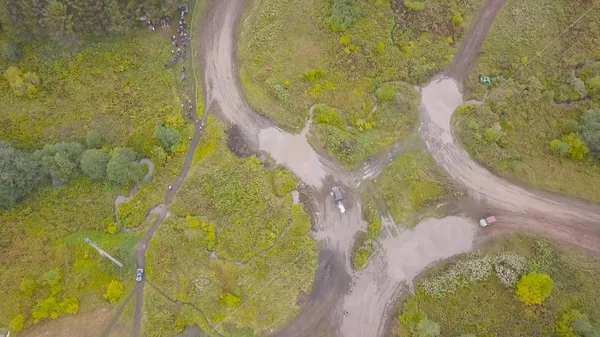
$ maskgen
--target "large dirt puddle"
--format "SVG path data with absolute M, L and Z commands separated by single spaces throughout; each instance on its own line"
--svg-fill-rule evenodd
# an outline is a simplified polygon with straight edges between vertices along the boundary
M 391 236 L 382 240 L 380 249 L 375 253 L 366 269 L 355 273 L 353 280 L 354 284 L 350 293 L 344 297 L 343 309 L 348 312 L 348 316 L 342 316 L 342 323 L 340 327 L 341 335 L 359 337 L 378 336 L 384 331 L 377 331 L 384 328 L 382 320 L 389 316 L 386 312 L 394 307 L 395 300 L 402 290 L 402 285 L 411 286 L 414 278 L 428 266 L 437 261 L 472 250 L 476 225 L 464 218 L 456 217 L 447 217 L 442 219 L 429 219 L 422 222 L 413 230 L 406 230 L 397 236 Z
M 258 137 L 260 150 L 268 152 L 275 161 L 286 166 L 297 175 L 306 183 L 318 189 L 322 186 L 322 182 L 326 175 L 325 170 L 319 156 L 307 141 L 306 136 L 310 129 L 311 121 L 309 120 L 300 134 L 293 134 L 287 133 L 276 127 L 271 127 L 260 130 Z

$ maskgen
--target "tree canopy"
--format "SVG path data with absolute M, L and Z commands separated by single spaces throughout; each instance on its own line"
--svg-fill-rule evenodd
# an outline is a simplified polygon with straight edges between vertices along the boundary
M 172 12 L 174 2 L 169 0 L 156 1 L 148 0 L 128 0 L 124 1 L 114 0 L 0 0 L 0 24 L 7 33 L 14 38 L 22 41 L 37 39 L 51 38 L 58 42 L 68 43 L 86 35 L 96 35 L 108 33 L 120 33 L 133 28 L 142 15 L 155 22 L 164 16 Z
M 579 126 L 579 130 L 582 137 L 590 149 L 597 152 L 600 151 L 600 109 L 589 109 L 581 116 Z
M 160 143 L 163 148 L 171 153 L 180 142 L 180 133 L 175 129 L 161 126 L 157 126 L 154 132 L 154 136 Z
M 4 208 L 12 206 L 21 198 L 30 193 L 45 181 L 42 168 L 32 155 L 18 150 L 6 143 L 0 141 L 0 208 Z
M 101 150 L 97 149 L 89 149 L 84 152 L 80 163 L 82 171 L 92 179 L 100 179 L 106 177 L 106 171 L 107 165 L 111 158 L 109 154 Z
M 41 162 L 46 169 L 51 172 L 53 179 L 61 183 L 67 181 L 77 173 L 84 148 L 80 143 L 74 142 L 60 142 L 53 145 L 46 145 L 40 150 L 33 153 Z
M 136 160 L 136 154 L 131 148 L 116 148 L 112 157 L 107 165 L 107 171 L 106 171 L 108 179 L 115 182 L 123 184 L 138 180 L 142 177 L 143 171 L 141 165 Z

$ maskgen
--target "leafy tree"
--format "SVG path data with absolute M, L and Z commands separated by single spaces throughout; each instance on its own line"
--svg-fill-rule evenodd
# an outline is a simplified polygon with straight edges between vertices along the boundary
M 82 171 L 92 179 L 100 179 L 105 177 L 106 173 L 107 165 L 111 158 L 110 155 L 101 150 L 97 149 L 89 149 L 85 150 L 81 159 L 80 163 Z
M 42 168 L 32 155 L 19 151 L 8 144 L 0 141 L 0 208 L 4 208 L 12 206 L 21 198 L 30 193 L 43 183 L 45 179 Z
M 60 43 L 67 44 L 74 38 L 73 25 L 73 14 L 69 13 L 69 10 L 66 4 L 58 0 L 49 0 L 46 5 L 43 11 L 43 24 L 51 38 Z
M 125 184 L 130 182 L 139 180 L 143 174 L 143 170 L 140 164 L 136 160 L 136 154 L 131 148 L 116 148 L 112 157 L 108 163 L 106 172 L 109 180 L 122 184 Z
M 19 43 L 12 41 L 7 41 L 2 44 L 1 49 L 2 56 L 6 59 L 13 62 L 17 62 L 20 61 L 23 56 L 23 47 Z
M 101 134 L 97 131 L 93 130 L 89 130 L 87 134 L 86 141 L 87 147 L 90 149 L 98 149 L 102 147 L 103 138 Z
M 11 331 L 16 332 L 17 332 L 23 329 L 25 321 L 25 319 L 23 315 L 22 314 L 18 314 L 12 319 L 9 326 Z
M 596 76 L 588 81 L 588 86 L 590 90 L 590 92 L 596 95 L 600 94 L 600 76 Z
M 154 133 L 154 138 L 158 140 L 163 148 L 168 151 L 171 152 L 179 145 L 181 136 L 179 132 L 175 129 L 161 126 L 156 126 Z
M 124 289 L 124 284 L 116 280 L 112 280 L 107 287 L 106 293 L 104 294 L 104 298 L 110 301 L 110 302 L 114 302 L 118 301 L 121 297 L 123 293 Z
M 551 295 L 553 286 L 553 282 L 549 275 L 533 272 L 522 276 L 520 280 L 517 283 L 517 287 L 516 291 L 518 296 L 524 303 L 529 305 L 534 304 L 540 304 Z
M 591 150 L 596 152 L 600 151 L 600 109 L 590 109 L 583 113 L 580 118 L 579 127 L 579 131 L 582 137 Z
M 76 142 L 61 142 L 53 145 L 45 145 L 42 149 L 35 152 L 34 155 L 39 159 L 40 159 L 43 166 L 52 173 L 54 179 L 59 182 L 66 182 L 73 176 L 76 174 L 79 167 L 82 154 L 83 154 L 84 146 Z
M 416 332 L 418 337 L 436 337 L 440 335 L 440 325 L 431 320 L 426 318 L 419 321 L 419 322 L 416 327 Z

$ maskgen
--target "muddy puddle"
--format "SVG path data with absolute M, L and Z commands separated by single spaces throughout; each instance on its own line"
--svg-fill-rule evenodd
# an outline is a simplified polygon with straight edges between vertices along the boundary
M 343 336 L 378 336 L 382 331 L 377 330 L 384 326 L 382 322 L 389 310 L 393 310 L 395 300 L 402 291 L 404 285 L 412 286 L 412 281 L 417 275 L 434 262 L 462 253 L 472 251 L 476 225 L 464 218 L 456 217 L 448 217 L 441 219 L 429 219 L 422 222 L 413 230 L 405 230 L 397 236 L 390 236 L 382 240 L 379 250 L 372 257 L 366 269 L 355 273 L 353 279 L 354 285 L 351 292 L 344 297 L 343 309 L 348 312 L 348 316 L 343 316 L 340 329 Z
M 447 78 L 438 78 L 433 80 L 430 84 L 423 88 L 421 92 L 422 96 L 422 104 L 430 114 L 431 121 L 438 126 L 441 133 L 440 138 L 444 144 L 452 143 L 452 137 L 450 127 L 451 116 L 455 109 L 463 103 L 462 99 L 462 95 L 457 84 L 453 79 Z
M 311 124 L 309 120 L 303 130 L 300 134 L 290 134 L 276 127 L 271 127 L 263 129 L 259 132 L 259 149 L 268 152 L 277 163 L 287 166 L 292 171 L 302 180 L 306 183 L 318 189 L 321 187 L 326 174 L 323 166 L 318 155 L 308 142 L 306 138 Z

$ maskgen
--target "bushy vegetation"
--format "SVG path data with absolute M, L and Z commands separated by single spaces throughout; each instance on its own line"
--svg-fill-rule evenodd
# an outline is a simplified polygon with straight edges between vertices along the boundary
M 100 140 L 92 139 L 89 148 L 98 148 L 104 145 L 130 147 L 143 156 L 152 156 L 152 150 L 159 143 L 151 137 L 157 124 L 173 127 L 182 132 L 185 121 L 182 116 L 177 88 L 180 74 L 176 69 L 165 69 L 164 62 L 169 57 L 170 43 L 166 36 L 138 31 L 120 37 L 95 39 L 72 51 L 58 48 L 48 43 L 29 44 L 25 46 L 22 59 L 16 64 L 0 58 L 0 101 L 4 104 L 0 116 L 0 138 L 14 145 L 31 150 L 39 149 L 48 144 L 76 141 L 82 143 L 86 138 L 88 131 L 94 130 L 103 136 Z M 6 40 L 0 35 L 0 43 Z M 12 75 L 7 78 L 7 71 Z
M 143 0 L 138 0 L 122 3 L 118 1 L 76 0 L 65 1 L 51 0 L 32 2 L 13 0 L 1 0 L 0 6 L 3 10 L 0 14 L 0 23 L 4 31 L 11 36 L 25 41 L 36 40 L 42 40 L 49 37 L 60 43 L 70 45 L 75 44 L 78 39 L 91 35 L 96 35 L 113 33 L 118 34 L 131 30 L 142 15 L 146 16 L 157 24 L 159 19 L 173 10 L 173 0 L 159 3 Z M 2 48 L 2 54 L 14 59 L 17 52 L 14 43 Z
M 592 336 L 600 321 L 600 309 L 596 304 L 600 291 L 594 284 L 600 275 L 600 261 L 584 253 L 555 245 L 546 241 L 528 236 L 514 236 L 497 240 L 478 252 L 457 257 L 425 273 L 416 285 L 416 294 L 405 299 L 401 307 L 396 332 L 397 336 L 419 336 L 416 326 L 426 318 L 438 323 L 442 336 L 557 336 L 561 337 Z M 503 281 L 506 271 L 511 270 L 510 284 Z M 431 292 L 433 283 L 446 290 Z M 576 332 L 580 327 L 587 332 Z
M 491 94 L 484 103 L 467 114 L 455 116 L 461 140 L 468 151 L 475 159 L 502 175 L 514 177 L 524 182 L 552 191 L 600 202 L 600 195 L 597 190 L 588 188 L 599 183 L 598 166 L 598 110 L 600 99 L 597 84 L 598 72 L 600 68 L 600 55 L 597 50 L 597 35 L 600 30 L 596 18 L 600 13 L 598 8 L 593 9 L 580 19 L 576 20 L 591 6 L 585 1 L 560 1 L 536 0 L 530 2 L 510 1 L 499 15 L 484 43 L 477 68 L 473 71 L 467 84 L 467 98 L 481 99 L 487 90 Z M 477 83 L 477 77 L 480 73 L 492 76 L 492 85 L 489 89 Z M 576 22 L 564 35 L 560 33 Z
M 45 181 L 44 177 L 44 173 L 40 164 L 32 155 L 16 149 L 4 142 L 0 142 L 0 209 L 12 206 L 18 201 L 39 187 Z
M 324 148 L 332 155 L 339 159 L 342 164 L 351 167 L 366 159 L 370 156 L 384 149 L 394 143 L 405 138 L 415 130 L 418 119 L 418 110 L 420 102 L 420 95 L 415 89 L 405 84 L 395 82 L 382 84 L 376 93 L 379 100 L 377 108 L 370 112 L 365 117 L 352 120 L 348 120 L 341 111 L 322 105 L 316 105 L 314 112 L 315 126 L 311 132 L 310 139 L 312 143 Z
M 379 114 L 370 112 L 376 101 L 374 95 L 380 86 L 389 81 L 404 81 L 412 84 L 423 83 L 450 62 L 473 14 L 483 1 L 477 0 L 455 1 L 429 1 L 426 6 L 416 1 L 382 1 L 328 0 L 290 1 L 290 0 L 251 1 L 241 27 L 239 56 L 243 86 L 252 107 L 274 119 L 277 124 L 287 129 L 298 129 L 303 125 L 312 104 L 319 103 L 343 111 L 347 125 L 356 129 L 360 121 L 371 123 L 373 129 L 357 131 L 377 150 L 381 148 L 380 139 L 390 137 L 386 132 L 387 118 L 397 117 L 392 111 L 383 109 Z M 343 143 L 348 137 L 332 128 L 329 132 Z M 415 125 L 405 119 L 398 123 L 409 129 Z M 351 140 L 358 143 L 357 150 L 361 150 L 357 134 Z M 273 68 L 266 72 L 265 67 Z M 399 109 L 407 108 L 400 104 Z M 351 165 L 357 161 L 348 161 Z
M 267 169 L 257 157 L 239 158 L 229 151 L 223 124 L 209 117 L 204 135 L 199 146 L 190 172 L 170 209 L 174 216 L 167 218 L 151 242 L 148 252 L 147 278 L 176 300 L 192 304 L 202 310 L 212 325 L 224 335 L 235 335 L 233 331 L 243 330 L 251 336 L 269 327 L 274 329 L 297 313 L 301 307 L 295 305 L 299 291 L 309 293 L 317 263 L 316 244 L 310 236 L 310 217 L 303 209 L 303 204 L 292 205 L 291 191 L 298 182 L 290 173 L 281 168 Z M 162 308 L 145 304 L 146 317 L 170 316 L 173 321 L 161 326 L 174 334 L 180 332 L 184 325 L 198 324 L 208 333 L 211 329 L 200 315 L 187 312 L 186 305 L 167 314 Z M 191 248 L 195 254 L 188 254 Z
M 373 254 L 376 248 L 376 242 L 381 232 L 381 217 L 376 207 L 375 202 L 371 197 L 365 201 L 362 209 L 363 219 L 368 222 L 367 232 L 361 231 L 357 232 L 351 254 L 352 267 L 356 270 L 364 269 L 367 265 L 369 259 Z
M 383 171 L 377 182 L 383 199 L 388 206 L 389 210 L 395 221 L 409 227 L 416 225 L 419 212 L 436 202 L 441 201 L 452 196 L 454 192 L 452 187 L 441 173 L 430 155 L 424 151 L 410 151 L 401 155 Z

